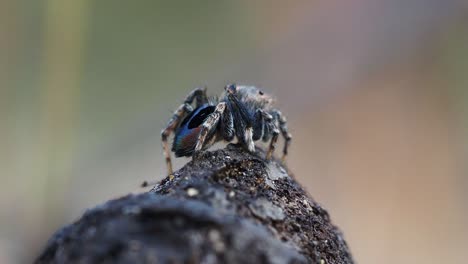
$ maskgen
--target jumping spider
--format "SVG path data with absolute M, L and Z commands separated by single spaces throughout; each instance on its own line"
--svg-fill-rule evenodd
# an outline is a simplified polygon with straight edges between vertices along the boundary
M 168 140 L 170 134 L 175 131 L 175 135 L 171 150 L 175 152 L 175 157 L 191 156 L 195 153 L 206 149 L 216 142 L 222 140 L 230 142 L 236 137 L 241 145 L 251 152 L 255 151 L 254 141 L 262 139 L 264 142 L 271 141 L 265 159 L 270 159 L 275 148 L 280 131 L 285 140 L 282 161 L 286 157 L 291 138 L 287 128 L 286 118 L 276 109 L 272 108 L 273 98 L 255 87 L 230 84 L 225 87 L 225 91 L 220 99 L 209 100 L 206 94 L 206 89 L 198 88 L 189 93 L 183 104 L 179 106 L 161 133 L 163 147 L 169 175 L 173 173 Z M 195 109 L 191 106 L 195 99 Z

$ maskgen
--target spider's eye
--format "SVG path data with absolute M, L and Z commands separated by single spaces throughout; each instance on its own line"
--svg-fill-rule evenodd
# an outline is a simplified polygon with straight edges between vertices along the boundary
M 264 95 L 264 92 L 263 91 L 259 91 L 260 96 L 261 95 Z
M 195 113 L 190 120 L 188 124 L 188 129 L 192 129 L 197 127 L 201 125 L 210 114 L 214 112 L 215 108 L 215 106 L 208 106 L 204 108 Z

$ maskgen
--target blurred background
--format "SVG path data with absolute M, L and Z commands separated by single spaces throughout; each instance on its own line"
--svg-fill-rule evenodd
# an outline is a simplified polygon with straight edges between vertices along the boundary
M 89 207 L 131 192 L 143 192 L 139 185 L 143 180 L 161 179 L 165 172 L 160 141 L 160 132 L 173 111 L 193 87 L 207 85 L 211 95 L 220 94 L 227 82 L 256 85 L 275 95 L 280 109 L 288 118 L 293 141 L 288 162 L 291 169 L 315 199 L 328 209 L 334 222 L 343 230 L 355 259 L 360 263 L 466 263 L 468 243 L 468 170 L 466 161 L 468 152 L 468 2 L 464 0 L 408 0 L 224 1 L 14 0 L 2 0 L 0 7 L 0 263 L 29 263 L 57 228 L 76 219 Z M 189 159 L 177 159 L 177 169 Z

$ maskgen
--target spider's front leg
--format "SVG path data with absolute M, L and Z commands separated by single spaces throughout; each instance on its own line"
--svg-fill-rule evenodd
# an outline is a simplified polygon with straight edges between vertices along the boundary
M 218 124 L 226 108 L 226 104 L 225 102 L 221 102 L 216 105 L 214 112 L 209 115 L 205 120 L 202 125 L 202 127 L 200 133 L 198 137 L 196 146 L 195 147 L 195 153 L 196 153 L 202 150 L 205 146 L 207 142 L 207 137 L 212 134 L 217 127 Z
M 163 149 L 164 154 L 168 172 L 168 176 L 173 173 L 171 157 L 170 156 L 170 150 L 168 142 L 168 138 L 173 131 L 178 127 L 180 123 L 186 115 L 190 113 L 193 109 L 191 105 L 195 99 L 196 101 L 196 108 L 208 102 L 206 92 L 206 88 L 197 88 L 190 92 L 185 99 L 183 104 L 178 107 L 169 121 L 167 125 L 161 132 L 161 137 Z

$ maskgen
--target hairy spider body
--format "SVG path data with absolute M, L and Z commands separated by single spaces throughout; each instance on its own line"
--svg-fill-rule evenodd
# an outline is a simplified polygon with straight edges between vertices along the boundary
M 217 141 L 224 140 L 229 142 L 237 138 L 238 142 L 250 152 L 255 152 L 254 140 L 271 141 L 265 158 L 270 159 L 276 147 L 276 144 L 280 131 L 285 140 L 283 151 L 283 161 L 286 156 L 291 138 L 287 128 L 286 118 L 277 110 L 273 108 L 274 99 L 254 86 L 239 86 L 231 83 L 225 87 L 225 91 L 219 100 L 208 100 L 205 89 L 198 88 L 192 91 L 181 106 L 175 111 L 166 128 L 162 130 L 162 142 L 169 175 L 172 174 L 172 165 L 168 143 L 168 136 L 175 131 L 175 135 L 171 150 L 175 153 L 176 157 L 190 156 L 209 147 Z M 191 108 L 194 100 L 196 101 L 195 109 Z

